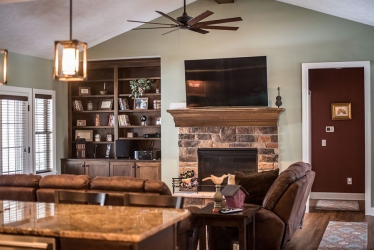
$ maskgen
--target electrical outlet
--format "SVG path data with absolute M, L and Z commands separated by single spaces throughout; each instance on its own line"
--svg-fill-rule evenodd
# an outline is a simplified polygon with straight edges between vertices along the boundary
M 347 178 L 347 183 L 348 185 L 352 185 L 352 178 Z

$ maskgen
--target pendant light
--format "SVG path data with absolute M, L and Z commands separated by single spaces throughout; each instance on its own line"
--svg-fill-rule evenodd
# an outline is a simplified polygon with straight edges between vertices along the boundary
M 1 83 L 0 81 L 0 85 L 6 85 L 7 83 L 7 67 L 8 55 L 8 51 L 5 49 L 0 49 L 0 53 L 3 54 L 3 72 L 2 70 L 3 78 Z
M 63 81 L 82 81 L 86 80 L 87 76 L 87 58 L 86 53 L 87 45 L 86 43 L 75 40 L 72 39 L 72 0 L 70 0 L 70 41 L 55 41 L 54 78 Z M 80 65 L 79 58 L 79 52 L 82 51 L 83 61 L 82 65 Z

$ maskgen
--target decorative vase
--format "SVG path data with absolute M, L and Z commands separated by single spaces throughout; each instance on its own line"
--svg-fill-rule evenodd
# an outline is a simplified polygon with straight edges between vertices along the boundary
M 216 191 L 216 192 L 213 197 L 214 203 L 213 212 L 218 212 L 222 210 L 222 206 L 223 196 L 221 192 L 221 185 L 215 185 Z

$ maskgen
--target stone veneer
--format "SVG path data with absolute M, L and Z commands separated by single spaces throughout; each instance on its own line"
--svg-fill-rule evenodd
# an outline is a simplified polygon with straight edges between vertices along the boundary
M 179 149 L 179 173 L 189 170 L 194 170 L 198 176 L 197 148 L 258 148 L 258 170 L 259 172 L 278 168 L 278 127 L 253 127 L 247 126 L 249 127 L 179 127 L 179 139 L 178 143 Z

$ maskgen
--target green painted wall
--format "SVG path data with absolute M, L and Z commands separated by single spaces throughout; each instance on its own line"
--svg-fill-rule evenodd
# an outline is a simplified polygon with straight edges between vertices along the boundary
M 56 166 L 59 173 L 61 172 L 60 159 L 67 156 L 68 152 L 67 133 L 68 135 L 68 114 L 67 103 L 68 99 L 67 94 L 67 83 L 53 80 L 53 61 L 45 59 L 9 52 L 8 57 L 8 86 L 53 90 L 56 90 L 56 132 L 57 130 L 56 139 Z
M 286 110 L 280 117 L 279 128 L 279 159 L 281 171 L 296 161 L 300 161 L 302 157 L 301 76 L 301 64 L 311 62 L 360 61 L 366 61 L 374 58 L 374 27 L 335 17 L 271 0 L 236 0 L 234 4 L 224 4 L 220 5 L 211 0 L 207 1 L 199 0 L 187 6 L 187 11 L 190 16 L 195 16 L 209 9 L 215 13 L 208 20 L 241 16 L 245 21 L 231 24 L 240 26 L 238 31 L 213 31 L 205 35 L 183 30 L 166 35 L 161 35 L 166 29 L 157 30 L 130 31 L 89 49 L 88 53 L 89 59 L 138 57 L 145 56 L 161 56 L 162 66 L 162 179 L 171 186 L 171 178 L 177 176 L 178 156 L 178 129 L 174 127 L 173 119 L 166 111 L 171 103 L 185 101 L 184 70 L 184 59 L 191 59 L 232 57 L 255 56 L 267 56 L 268 62 L 268 79 L 270 106 L 275 107 L 276 87 L 281 87 L 283 106 Z M 180 9 L 169 14 L 174 17 L 180 16 L 184 12 Z M 169 22 L 164 18 L 158 18 L 157 22 Z M 374 73 L 373 68 L 371 74 L 373 79 Z

